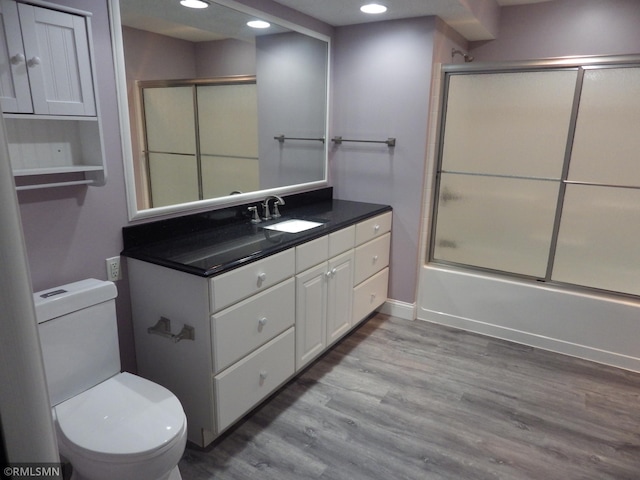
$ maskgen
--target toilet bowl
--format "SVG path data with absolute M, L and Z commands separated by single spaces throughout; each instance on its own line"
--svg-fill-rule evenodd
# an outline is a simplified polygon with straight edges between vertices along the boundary
M 121 373 L 82 393 L 54 407 L 53 411 L 60 453 L 73 465 L 74 479 L 109 480 L 113 479 L 150 480 L 169 479 L 169 475 L 180 459 L 186 445 L 186 423 L 184 414 L 177 398 L 166 389 L 145 379 L 126 373 Z
M 89 279 L 34 294 L 42 351 L 60 455 L 72 465 L 72 480 L 182 480 L 177 465 L 183 453 L 187 437 L 187 421 L 180 402 L 169 390 L 148 380 L 120 370 L 115 304 L 116 289 L 113 283 Z

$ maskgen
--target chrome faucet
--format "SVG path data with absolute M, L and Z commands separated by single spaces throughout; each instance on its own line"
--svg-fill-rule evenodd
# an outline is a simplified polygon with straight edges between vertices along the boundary
M 279 205 L 284 205 L 286 201 L 279 196 L 275 195 L 271 195 L 266 197 L 263 204 L 263 220 L 269 220 L 273 218 L 279 218 L 281 215 L 278 208 Z M 269 201 L 274 199 L 273 206 L 273 214 L 270 213 L 269 206 Z

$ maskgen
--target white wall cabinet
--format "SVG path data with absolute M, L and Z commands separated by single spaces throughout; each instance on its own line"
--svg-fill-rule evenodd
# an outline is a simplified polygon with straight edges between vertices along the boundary
M 73 177 L 39 179 L 38 183 L 18 182 L 18 189 L 75 184 L 104 184 L 105 177 L 101 127 L 94 86 L 90 17 L 89 13 L 38 1 L 23 3 L 10 0 L 0 0 L 0 103 L 6 119 L 10 157 L 15 176 L 73 174 Z
M 208 279 L 135 259 L 128 259 L 138 370 L 141 375 L 167 387 L 176 394 L 182 403 L 188 418 L 188 440 L 204 447 L 269 395 L 381 305 L 386 299 L 388 276 L 388 244 L 391 216 L 390 212 Z M 186 325 L 194 328 L 194 339 L 177 341 L 148 332 L 162 317 L 171 320 L 171 332 L 175 335 Z M 354 274 L 360 263 L 369 276 L 354 287 Z M 365 268 L 376 254 L 380 260 L 374 269 Z M 357 238 L 363 248 L 358 261 Z M 365 300 L 353 304 L 354 295 Z M 375 301 L 370 300 L 374 291 Z

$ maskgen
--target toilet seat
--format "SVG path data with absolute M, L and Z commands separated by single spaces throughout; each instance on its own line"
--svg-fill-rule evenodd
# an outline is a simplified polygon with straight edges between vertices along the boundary
M 125 372 L 114 376 L 86 391 L 61 403 L 54 407 L 58 433 L 67 446 L 85 457 L 100 460 L 116 457 L 121 461 L 136 462 L 159 455 L 172 447 L 183 439 L 186 428 L 186 418 L 179 400 L 167 389 L 150 381 Z

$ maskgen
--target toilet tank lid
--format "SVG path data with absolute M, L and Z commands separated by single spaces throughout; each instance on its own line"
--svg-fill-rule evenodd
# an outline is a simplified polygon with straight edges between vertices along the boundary
M 87 279 L 52 288 L 34 293 L 34 299 L 37 321 L 41 323 L 66 314 L 104 302 L 116 298 L 117 294 L 117 290 L 115 284 L 111 282 L 94 279 Z

